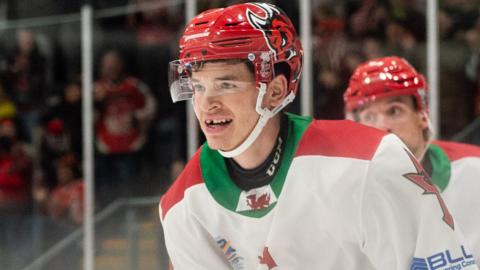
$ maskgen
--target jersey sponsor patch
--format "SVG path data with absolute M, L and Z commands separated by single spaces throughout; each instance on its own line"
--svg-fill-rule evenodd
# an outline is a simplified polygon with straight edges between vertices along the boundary
M 247 191 L 242 191 L 239 198 L 236 209 L 237 212 L 244 211 L 256 211 L 265 209 L 277 201 L 277 198 L 270 185 L 265 186 L 261 187 Z
M 410 268 L 412 270 L 429 270 L 426 260 L 422 258 L 418 258 L 414 257 L 412 261 L 412 264 Z
M 232 269 L 237 270 L 244 270 L 245 268 L 244 262 L 244 258 L 240 256 L 239 255 L 237 251 L 232 245 L 230 241 L 220 236 L 216 236 L 215 240 L 218 246 L 222 252 L 225 256 L 226 259 L 232 268 Z
M 410 270 L 457 270 L 468 269 L 469 266 L 475 265 L 475 260 L 472 254 L 468 254 L 462 245 L 459 250 L 455 251 L 448 250 L 441 252 L 436 253 L 430 256 L 424 258 L 414 257 L 411 265 Z

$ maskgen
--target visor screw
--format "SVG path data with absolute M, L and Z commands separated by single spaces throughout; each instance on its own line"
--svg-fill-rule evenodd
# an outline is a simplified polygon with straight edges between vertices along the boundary
M 247 57 L 248 59 L 249 60 L 253 62 L 255 59 L 255 55 L 253 53 L 249 53 Z

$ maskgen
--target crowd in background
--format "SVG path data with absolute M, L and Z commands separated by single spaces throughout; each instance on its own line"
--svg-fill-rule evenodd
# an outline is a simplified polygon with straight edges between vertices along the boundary
M 81 168 L 82 156 L 82 127 L 80 27 L 78 22 L 24 28 L 13 28 L 3 31 L 0 37 L 0 244 L 0 261 L 7 263 L 8 251 L 20 241 L 11 232 L 22 233 L 25 228 L 21 223 L 36 214 L 71 228 L 82 222 L 83 184 Z M 184 26 L 184 4 L 180 1 L 175 5 L 167 5 L 115 16 L 95 19 L 94 30 L 95 81 L 94 85 L 95 127 L 95 167 L 97 208 L 103 207 L 118 197 L 160 194 L 182 167 L 185 156 L 185 108 L 183 104 L 172 104 L 169 95 L 167 77 L 168 64 L 177 54 L 177 40 Z M 312 0 L 312 13 L 314 80 L 314 115 L 323 119 L 343 119 L 343 94 L 353 69 L 360 63 L 368 59 L 389 55 L 404 57 L 420 71 L 426 74 L 426 2 L 421 0 Z M 442 0 L 439 7 L 440 59 L 440 137 L 450 138 L 480 116 L 480 2 L 476 0 Z M 8 0 L 0 3 L 0 21 L 75 13 L 80 9 L 82 1 L 43 0 L 39 1 Z M 172 2 L 163 0 L 93 0 L 95 10 L 99 10 L 127 5 L 158 4 Z M 297 1 L 273 1 L 287 12 L 299 29 L 299 7 Z M 198 0 L 198 10 L 202 10 L 245 1 Z M 480 145 L 480 131 L 469 140 Z M 298 98 L 292 109 L 298 108 Z

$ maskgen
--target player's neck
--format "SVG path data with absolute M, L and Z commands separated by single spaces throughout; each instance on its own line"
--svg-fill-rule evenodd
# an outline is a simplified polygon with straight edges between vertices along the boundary
M 255 141 L 245 152 L 234 158 L 235 162 L 240 165 L 244 169 L 252 169 L 257 167 L 265 161 L 271 152 L 276 142 L 276 139 L 280 130 L 280 114 L 272 118 L 263 129 L 260 135 Z
M 421 162 L 422 162 L 428 149 L 428 147 L 430 143 L 430 141 L 424 141 L 418 148 L 413 151 L 412 151 L 416 158 Z

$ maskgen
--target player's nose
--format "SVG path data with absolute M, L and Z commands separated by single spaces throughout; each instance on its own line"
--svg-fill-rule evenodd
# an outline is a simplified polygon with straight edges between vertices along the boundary
M 203 96 L 196 97 L 196 103 L 198 107 L 201 111 L 207 112 L 211 112 L 219 108 L 220 108 L 221 104 L 217 96 L 207 95 L 201 95 Z

